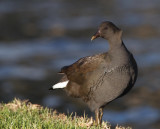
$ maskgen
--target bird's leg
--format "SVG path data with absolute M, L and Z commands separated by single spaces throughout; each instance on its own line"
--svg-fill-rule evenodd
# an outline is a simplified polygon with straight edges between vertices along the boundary
M 100 124 L 99 115 L 99 108 L 95 110 L 95 124 L 98 125 Z
M 103 108 L 100 108 L 99 111 L 99 115 L 100 125 L 102 125 L 102 121 L 103 113 Z
M 99 108 L 95 110 L 95 123 L 98 127 L 98 125 L 102 125 L 102 121 L 103 113 L 103 108 Z

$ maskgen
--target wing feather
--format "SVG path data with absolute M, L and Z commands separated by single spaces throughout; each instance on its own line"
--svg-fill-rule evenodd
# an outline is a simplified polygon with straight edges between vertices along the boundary
M 100 54 L 92 56 L 88 56 L 80 59 L 74 63 L 68 66 L 65 66 L 62 68 L 60 73 L 65 73 L 67 76 L 68 80 L 70 80 L 78 83 L 79 84 L 83 82 L 82 80 L 85 80 L 87 76 L 87 73 L 94 71 L 95 69 L 99 67 L 102 62 L 103 62 L 106 55 L 106 53 L 102 53 L 104 54 Z

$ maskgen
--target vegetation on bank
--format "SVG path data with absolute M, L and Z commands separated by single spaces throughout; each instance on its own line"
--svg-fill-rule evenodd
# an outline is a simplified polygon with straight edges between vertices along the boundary
M 97 127 L 92 125 L 92 120 L 91 118 L 87 118 L 85 115 L 82 117 L 77 116 L 72 114 L 67 116 L 68 115 L 57 113 L 57 112 L 52 110 L 52 109 L 45 108 L 37 104 L 33 104 L 26 100 L 24 101 L 22 101 L 18 99 L 14 99 L 13 101 L 7 104 L 1 103 L 0 106 L 0 129 L 84 129 L 88 128 L 93 129 L 110 129 L 111 127 L 111 125 L 107 122 L 103 122 L 102 127 Z M 120 127 L 118 126 L 114 128 L 117 129 L 125 129 L 124 127 Z M 128 129 L 132 129 L 129 127 L 125 128 Z

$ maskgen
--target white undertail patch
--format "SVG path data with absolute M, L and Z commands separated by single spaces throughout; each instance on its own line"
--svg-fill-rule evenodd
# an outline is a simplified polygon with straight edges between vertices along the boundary
M 53 89 L 65 88 L 67 85 L 69 81 L 64 81 L 66 82 L 60 82 L 52 86 Z

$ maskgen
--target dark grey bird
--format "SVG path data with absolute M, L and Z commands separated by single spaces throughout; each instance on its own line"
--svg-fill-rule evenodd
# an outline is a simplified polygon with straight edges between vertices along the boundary
M 80 59 L 76 62 L 68 66 L 63 67 L 59 73 L 64 74 L 61 80 L 58 84 L 53 85 L 51 89 L 64 88 L 69 96 L 82 98 L 86 102 L 91 111 L 95 111 L 95 121 L 97 125 L 102 124 L 103 109 L 107 104 L 116 99 L 123 96 L 131 90 L 135 83 L 137 77 L 138 71 L 137 65 L 135 60 L 133 56 L 129 51 L 124 44 L 122 40 L 122 30 L 112 23 L 112 22 L 106 21 L 101 23 L 97 32 L 92 36 L 91 41 L 99 37 L 103 38 L 107 40 L 109 44 L 109 48 L 108 52 L 103 53 L 91 56 L 88 56 Z

